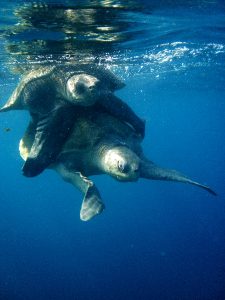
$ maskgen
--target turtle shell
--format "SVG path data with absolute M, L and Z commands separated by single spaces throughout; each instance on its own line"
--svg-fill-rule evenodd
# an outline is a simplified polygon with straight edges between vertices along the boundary
M 25 74 L 16 88 L 4 106 L 0 110 L 1 112 L 6 111 L 12 110 L 27 109 L 27 105 L 23 101 L 23 92 L 25 88 L 29 88 L 29 84 L 30 84 L 37 80 L 47 78 L 51 78 L 57 86 L 57 90 L 60 91 L 61 88 L 63 94 L 67 80 L 72 76 L 76 74 L 86 73 L 95 77 L 100 81 L 100 88 L 108 89 L 109 91 L 113 92 L 124 87 L 125 86 L 124 82 L 108 69 L 103 68 L 102 66 L 90 65 L 91 64 L 85 65 L 69 64 L 62 66 L 46 66 L 36 69 L 34 69 Z

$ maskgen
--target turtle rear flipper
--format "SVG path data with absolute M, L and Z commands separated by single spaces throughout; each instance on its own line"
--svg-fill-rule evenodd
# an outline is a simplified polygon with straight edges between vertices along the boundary
M 33 143 L 30 150 L 29 154 L 26 160 L 22 169 L 23 175 L 29 177 L 33 177 L 38 175 L 46 168 L 55 161 L 64 143 L 69 135 L 74 123 L 74 117 L 73 108 L 69 108 L 65 106 L 62 106 L 52 111 L 47 115 L 42 116 L 38 121 L 34 121 L 36 124 L 36 130 Z

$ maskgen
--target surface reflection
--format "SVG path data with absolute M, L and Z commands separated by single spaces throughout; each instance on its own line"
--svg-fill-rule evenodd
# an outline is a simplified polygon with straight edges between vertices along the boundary
M 18 22 L 7 29 L 4 34 L 6 42 L 6 50 L 17 62 L 21 60 L 24 61 L 35 62 L 46 59 L 50 62 L 51 59 L 56 60 L 70 59 L 89 62 L 94 60 L 98 60 L 103 54 L 118 51 L 125 42 L 130 41 L 140 34 L 142 30 L 137 25 L 138 19 L 138 15 L 143 13 L 142 7 L 133 1 L 81 1 L 75 6 L 49 3 L 31 4 L 24 4 L 19 6 L 14 10 L 14 14 L 17 18 Z

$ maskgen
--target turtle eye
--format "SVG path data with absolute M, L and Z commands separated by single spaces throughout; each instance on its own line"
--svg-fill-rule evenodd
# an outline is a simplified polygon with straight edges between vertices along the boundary
M 118 168 L 121 173 L 127 173 L 128 171 L 128 165 L 122 161 L 118 161 Z
M 81 95 L 82 94 L 84 94 L 86 89 L 84 84 L 83 83 L 79 83 L 79 81 L 76 85 L 76 92 Z

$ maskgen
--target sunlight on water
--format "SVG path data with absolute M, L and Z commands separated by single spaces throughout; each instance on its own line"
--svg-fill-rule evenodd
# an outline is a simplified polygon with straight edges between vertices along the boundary
M 209 26 L 209 22 L 214 26 L 214 20 L 204 14 L 202 19 L 197 18 L 194 12 L 188 11 L 189 15 L 183 14 L 183 10 L 179 7 L 176 11 L 178 15 L 171 15 L 170 11 L 164 12 L 159 5 L 157 10 L 155 4 L 145 6 L 136 1 L 78 1 L 75 7 L 70 1 L 64 3 L 51 1 L 35 4 L 17 1 L 13 6 L 6 3 L 0 25 L 0 42 L 1 46 L 0 55 L 1 70 L 0 77 L 0 84 L 14 84 L 14 78 L 27 70 L 47 64 L 84 63 L 90 63 L 103 64 L 117 72 L 121 73 L 123 78 L 139 75 L 143 76 L 147 74 L 156 78 L 162 74 L 173 72 L 182 72 L 189 69 L 217 65 L 223 67 L 221 62 L 225 60 L 225 54 L 224 45 L 217 42 L 217 37 L 214 42 L 201 41 L 199 37 L 203 36 L 212 35 L 212 30 Z M 198 41 L 189 41 L 190 31 L 198 32 Z M 221 28 L 224 24 L 222 16 L 219 20 Z M 190 25 L 189 17 L 194 21 Z M 205 6 L 205 2 L 198 2 Z

